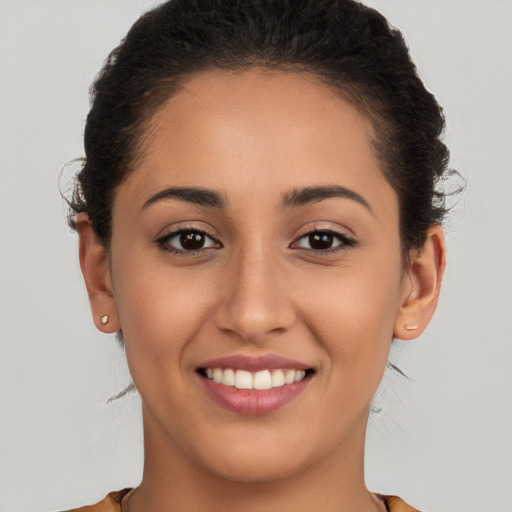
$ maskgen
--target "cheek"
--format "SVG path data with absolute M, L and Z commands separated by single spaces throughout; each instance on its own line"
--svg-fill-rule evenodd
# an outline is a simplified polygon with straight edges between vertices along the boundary
M 392 340 L 394 324 L 400 301 L 400 287 L 402 271 L 399 258 L 392 258 L 392 265 L 386 257 L 374 259 L 373 263 L 363 265 L 359 264 L 329 271 L 313 280 L 306 281 L 301 308 L 309 330 L 323 347 L 328 355 L 332 371 L 332 378 L 343 381 L 343 389 L 348 389 L 356 393 L 363 392 L 371 396 L 381 379 L 386 365 Z
M 114 279 L 117 306 L 122 329 L 128 365 L 134 382 L 146 406 L 158 415 L 169 415 L 166 424 L 171 425 L 175 423 L 173 411 L 187 411 L 193 397 L 188 383 L 190 378 L 190 350 L 199 336 L 199 332 L 209 315 L 207 297 L 211 288 L 207 280 L 197 271 L 170 269 L 168 265 L 153 261 L 150 265 L 147 256 L 141 257 L 126 254 L 115 268 Z
M 150 363 L 153 367 L 168 366 L 170 359 L 178 360 L 184 348 L 196 335 L 207 312 L 207 298 L 210 287 L 207 280 L 196 271 L 171 269 L 162 262 L 155 261 L 149 264 L 143 262 L 148 258 L 134 254 L 122 257 L 115 268 L 114 283 L 117 307 L 129 362 L 141 366 Z

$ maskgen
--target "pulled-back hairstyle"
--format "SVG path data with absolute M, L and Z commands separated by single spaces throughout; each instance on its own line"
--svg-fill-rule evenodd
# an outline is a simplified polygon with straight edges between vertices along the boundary
M 435 99 L 424 87 L 409 56 L 407 47 L 399 31 L 391 27 L 383 16 L 376 11 L 353 0 L 170 0 L 145 14 L 135 23 L 119 46 L 112 51 L 91 89 L 92 106 L 85 127 L 85 157 L 70 201 L 70 224 L 77 213 L 87 212 L 97 238 L 108 248 L 111 235 L 111 214 L 115 189 L 135 166 L 145 131 L 153 115 L 164 102 L 178 92 L 184 80 L 202 71 L 242 70 L 254 67 L 309 73 L 347 100 L 372 121 L 375 134 L 374 144 L 385 176 L 399 197 L 401 242 L 404 250 L 422 247 L 429 225 L 441 222 L 446 211 L 443 193 L 436 188 L 446 171 L 448 151 L 440 139 L 444 126 L 442 111 Z

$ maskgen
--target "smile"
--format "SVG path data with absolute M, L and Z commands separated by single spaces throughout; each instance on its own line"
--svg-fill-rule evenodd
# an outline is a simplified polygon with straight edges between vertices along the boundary
M 205 368 L 202 373 L 209 379 L 216 383 L 240 389 L 253 390 L 266 390 L 280 387 L 292 384 L 292 383 L 302 381 L 305 377 L 308 370 L 282 369 L 273 369 L 275 370 L 266 369 L 261 371 L 251 372 L 246 370 L 227 368 Z
M 238 414 L 255 416 L 270 413 L 281 408 L 301 395 L 307 388 L 318 371 L 310 366 L 298 361 L 274 355 L 268 355 L 256 357 L 250 357 L 243 355 L 233 355 L 203 362 L 196 370 L 196 374 L 199 378 L 202 388 L 213 403 Z

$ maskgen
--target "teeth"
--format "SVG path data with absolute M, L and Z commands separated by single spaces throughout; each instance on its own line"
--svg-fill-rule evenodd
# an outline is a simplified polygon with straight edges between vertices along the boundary
M 223 371 L 219 368 L 215 368 L 213 371 L 213 380 L 217 383 L 221 383 L 222 381 Z
M 222 384 L 230 386 L 234 386 L 235 384 L 235 374 L 233 370 L 231 369 L 227 369 L 223 371 L 222 380 Z
M 237 370 L 235 376 L 235 387 L 239 389 L 253 389 L 253 377 L 252 373 L 247 371 L 241 370 Z
M 284 375 L 285 384 L 290 384 L 294 382 L 295 380 L 295 374 L 296 374 L 295 370 L 287 370 L 285 374 Z
M 285 383 L 284 374 L 282 370 L 276 370 L 272 372 L 271 381 L 271 383 L 272 387 L 279 387 L 284 385 Z
M 260 371 L 255 373 L 253 379 L 253 389 L 262 390 L 269 389 L 273 388 L 272 387 L 270 370 Z
M 296 370 L 294 381 L 297 382 L 303 379 L 305 375 L 305 371 L 299 370 L 297 372 Z
M 207 368 L 205 371 L 207 378 L 217 383 L 222 383 L 223 385 L 244 389 L 267 390 L 272 388 L 279 387 L 301 381 L 305 376 L 306 372 L 302 370 L 285 369 L 269 370 L 264 370 L 252 373 L 252 372 L 241 370 L 214 368 Z

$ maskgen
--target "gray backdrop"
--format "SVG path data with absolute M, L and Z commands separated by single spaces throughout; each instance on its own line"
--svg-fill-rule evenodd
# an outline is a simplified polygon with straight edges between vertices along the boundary
M 77 261 L 76 237 L 67 229 L 56 179 L 64 163 L 82 154 L 83 127 L 88 107 L 88 86 L 106 56 L 141 12 L 155 3 L 147 0 L 0 0 L 0 512 L 46 512 L 97 501 L 111 490 L 139 483 L 142 465 L 140 402 L 135 394 L 106 406 L 106 400 L 130 382 L 123 356 L 113 337 L 99 334 L 93 327 Z M 512 335 L 508 321 L 512 316 L 512 209 L 510 205 L 512 160 L 512 2 L 508 0 L 370 0 L 404 33 L 425 82 L 445 108 L 448 126 L 446 138 L 452 152 L 452 165 L 467 178 L 467 189 L 447 224 L 449 259 L 440 308 L 427 332 L 415 342 L 397 344 L 392 358 L 412 377 L 411 381 L 392 374 L 386 375 L 375 402 L 383 411 L 371 417 L 368 435 L 367 486 L 376 491 L 396 493 L 425 511 L 472 512 L 512 511 Z

